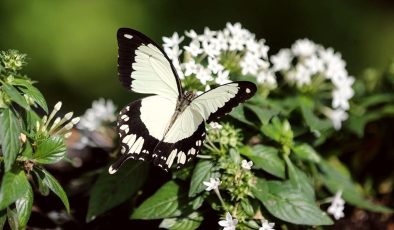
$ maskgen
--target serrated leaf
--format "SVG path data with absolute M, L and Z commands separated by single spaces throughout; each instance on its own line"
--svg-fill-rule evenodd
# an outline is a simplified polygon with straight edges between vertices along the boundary
M 70 208 L 68 199 L 66 194 L 62 187 L 59 183 L 49 172 L 44 169 L 36 167 L 35 166 L 34 170 L 40 178 L 45 185 L 54 193 L 60 198 L 64 205 L 68 213 L 70 212 Z
M 203 215 L 202 217 L 198 212 L 194 212 L 192 213 L 186 217 L 174 218 L 169 218 L 165 219 L 160 223 L 159 228 L 161 228 L 173 230 L 194 230 L 198 228 L 200 226 L 203 219 Z
M 376 204 L 366 199 L 364 196 L 354 183 L 349 177 L 343 175 L 333 167 L 326 163 L 322 161 L 319 166 L 323 172 L 322 179 L 325 186 L 329 189 L 332 194 L 334 194 L 339 191 L 342 191 L 342 196 L 345 201 L 358 207 L 369 210 L 369 211 L 380 212 L 384 213 L 393 212 L 393 210 L 382 205 Z
M 333 224 L 332 220 L 328 217 L 326 213 L 320 210 L 316 204 L 304 196 L 298 189 L 294 189 L 292 185 L 288 182 L 270 181 L 259 179 L 256 184 L 252 189 L 252 192 L 257 199 L 261 201 L 267 210 L 275 217 L 290 223 L 304 225 L 329 225 Z
M 186 212 L 188 212 L 192 209 L 188 203 L 187 191 L 181 189 L 180 185 L 173 181 L 170 181 L 165 184 L 149 198 L 142 203 L 133 213 L 131 217 L 133 219 L 157 219 L 177 217 L 180 216 Z
M 285 178 L 285 163 L 283 159 L 279 155 L 278 150 L 272 147 L 261 145 L 256 145 L 251 148 L 247 146 L 241 149 L 240 148 L 240 153 L 252 160 L 255 167 L 262 169 L 267 172 L 271 174 L 280 178 Z
M 47 104 L 44 97 L 40 91 L 37 88 L 30 84 L 26 84 L 25 86 L 26 88 L 21 87 L 19 88 L 22 92 L 26 94 L 30 97 L 47 113 L 48 113 L 48 109 Z
M 284 157 L 288 170 L 288 171 L 290 182 L 293 186 L 295 188 L 305 195 L 305 197 L 311 200 L 311 201 L 315 201 L 315 194 L 314 187 L 313 187 L 311 179 L 302 171 L 298 167 L 294 166 L 290 159 L 286 156 Z
M 18 221 L 19 228 L 25 228 L 25 226 L 26 226 L 31 214 L 33 202 L 33 192 L 31 186 L 29 186 L 29 189 L 27 189 L 24 195 L 15 202 L 16 210 L 17 217 Z
M 13 203 L 18 199 L 24 196 L 26 192 L 30 187 L 30 185 L 28 181 L 24 171 L 19 168 L 15 167 L 13 169 L 5 173 L 2 180 L 0 191 L 0 210 L 4 209 L 8 206 Z
M 217 178 L 221 175 L 216 171 L 214 169 L 214 162 L 207 160 L 200 160 L 196 165 L 194 169 L 190 184 L 189 193 L 189 197 L 192 197 L 205 190 L 206 186 L 203 183 L 203 181 L 209 181 L 210 178 Z
M 63 159 L 66 152 L 66 146 L 62 137 L 51 137 L 49 138 L 44 140 L 37 145 L 37 149 L 34 155 L 33 154 L 33 159 L 37 162 L 43 164 L 48 164 L 55 163 Z
M 320 157 L 313 147 L 308 144 L 304 143 L 296 145 L 292 148 L 292 149 L 295 154 L 300 158 L 306 160 L 317 163 L 320 161 Z
M 129 199 L 141 188 L 147 177 L 149 168 L 146 163 L 130 160 L 123 165 L 116 174 L 110 175 L 107 170 L 103 171 L 98 178 L 92 189 L 89 201 L 88 211 L 86 219 L 88 221 L 92 221 L 99 215 L 124 202 Z
M 11 100 L 19 105 L 26 110 L 29 110 L 30 108 L 26 100 L 21 94 L 14 86 L 7 84 L 3 84 L 3 88 L 5 93 L 9 96 Z
M 15 160 L 20 149 L 20 145 L 19 136 L 21 132 L 21 128 L 18 119 L 12 111 L 11 109 L 7 108 L 3 110 L 0 116 L 0 134 L 2 142 L 2 150 L 4 157 L 5 171 L 9 171 L 11 168 Z

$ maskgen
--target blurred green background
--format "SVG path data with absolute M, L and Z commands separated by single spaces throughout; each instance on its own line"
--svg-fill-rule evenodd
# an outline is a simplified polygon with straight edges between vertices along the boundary
M 123 88 L 117 80 L 116 65 L 117 55 L 116 32 L 119 27 L 130 27 L 141 31 L 161 43 L 161 36 L 169 36 L 175 31 L 182 32 L 191 28 L 201 33 L 205 25 L 215 30 L 222 29 L 226 22 L 241 22 L 244 27 L 255 33 L 258 38 L 265 38 L 270 48 L 270 54 L 274 54 L 278 49 L 290 46 L 296 39 L 306 37 L 327 47 L 330 46 L 341 52 L 348 65 L 349 74 L 357 76 L 367 67 L 384 68 L 394 55 L 394 0 L 370 0 L 341 0 L 319 1 L 309 0 L 253 1 L 201 0 L 197 1 L 143 0 L 56 1 L 48 0 L 35 1 L 21 0 L 1 0 L 0 5 L 0 49 L 16 49 L 28 54 L 29 64 L 25 71 L 30 78 L 39 81 L 38 87 L 42 90 L 50 105 L 59 100 L 63 101 L 66 108 L 81 113 L 90 106 L 91 101 L 100 97 L 111 98 L 120 107 L 130 101 L 135 96 Z

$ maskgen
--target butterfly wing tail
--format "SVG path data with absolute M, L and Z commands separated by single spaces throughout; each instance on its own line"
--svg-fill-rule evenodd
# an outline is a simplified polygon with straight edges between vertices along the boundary
M 121 155 L 115 162 L 116 163 L 114 163 L 110 166 L 108 171 L 110 175 L 111 174 L 115 174 L 121 166 L 122 165 L 129 159 L 131 158 L 131 155 L 125 154 Z

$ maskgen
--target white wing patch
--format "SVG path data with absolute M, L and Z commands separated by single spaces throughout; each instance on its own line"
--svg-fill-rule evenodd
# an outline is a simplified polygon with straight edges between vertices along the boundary
M 135 61 L 132 65 L 133 70 L 130 77 L 134 79 L 131 84 L 132 90 L 138 93 L 152 94 L 153 93 L 164 96 L 177 98 L 178 94 L 177 82 L 173 72 L 172 73 L 171 65 L 164 55 L 157 47 L 152 44 L 139 46 L 135 53 Z
M 124 37 L 128 39 L 132 39 L 134 37 L 130 34 L 124 34 Z
M 166 130 L 169 125 L 171 118 L 175 111 L 177 98 L 167 98 L 160 96 L 152 96 L 144 98 L 141 102 L 141 106 L 140 110 L 141 114 L 140 118 L 146 127 L 150 135 L 158 140 L 162 140 L 164 136 Z
M 186 138 L 190 137 L 197 129 L 199 125 L 203 122 L 203 118 L 200 114 L 200 113 L 194 110 L 189 106 L 178 116 L 171 128 L 168 132 L 164 139 L 165 142 L 170 143 L 174 143 Z
M 191 102 L 190 106 L 193 110 L 198 111 L 205 121 L 207 120 L 211 114 L 216 112 L 220 108 L 224 106 L 230 99 L 235 97 L 239 90 L 238 83 L 229 83 L 231 84 L 224 85 L 209 91 L 201 95 L 195 99 Z

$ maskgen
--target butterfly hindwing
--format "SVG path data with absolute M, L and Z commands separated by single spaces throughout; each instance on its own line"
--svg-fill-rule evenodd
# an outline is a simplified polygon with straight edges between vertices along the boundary
M 180 140 L 174 143 L 163 142 L 159 143 L 154 152 L 154 156 L 153 163 L 167 171 L 174 165 L 179 169 L 185 166 L 189 162 L 195 158 L 200 151 L 206 137 L 205 124 L 204 122 L 201 122 L 195 130 L 193 134 L 186 138 Z
M 148 130 L 141 120 L 140 115 L 141 104 L 142 100 L 138 100 L 131 103 L 122 109 L 118 117 L 117 128 L 120 139 L 121 151 L 122 154 L 119 158 L 109 169 L 109 173 L 111 174 L 115 173 L 124 162 L 129 159 L 134 159 L 146 161 L 151 159 L 151 155 L 155 147 L 159 142 L 159 140 L 150 135 Z
M 235 107 L 239 104 L 249 99 L 255 94 L 257 89 L 256 85 L 250 82 L 246 81 L 237 81 L 221 85 L 202 94 L 196 98 L 191 102 L 190 106 L 201 114 L 204 119 L 209 123 L 217 120 L 230 112 Z
M 141 33 L 132 29 L 124 28 L 119 29 L 117 34 L 118 44 L 118 72 L 120 80 L 125 87 L 137 93 L 153 94 L 176 97 L 183 94 L 179 78 L 175 69 L 170 60 L 161 48 L 149 38 Z

